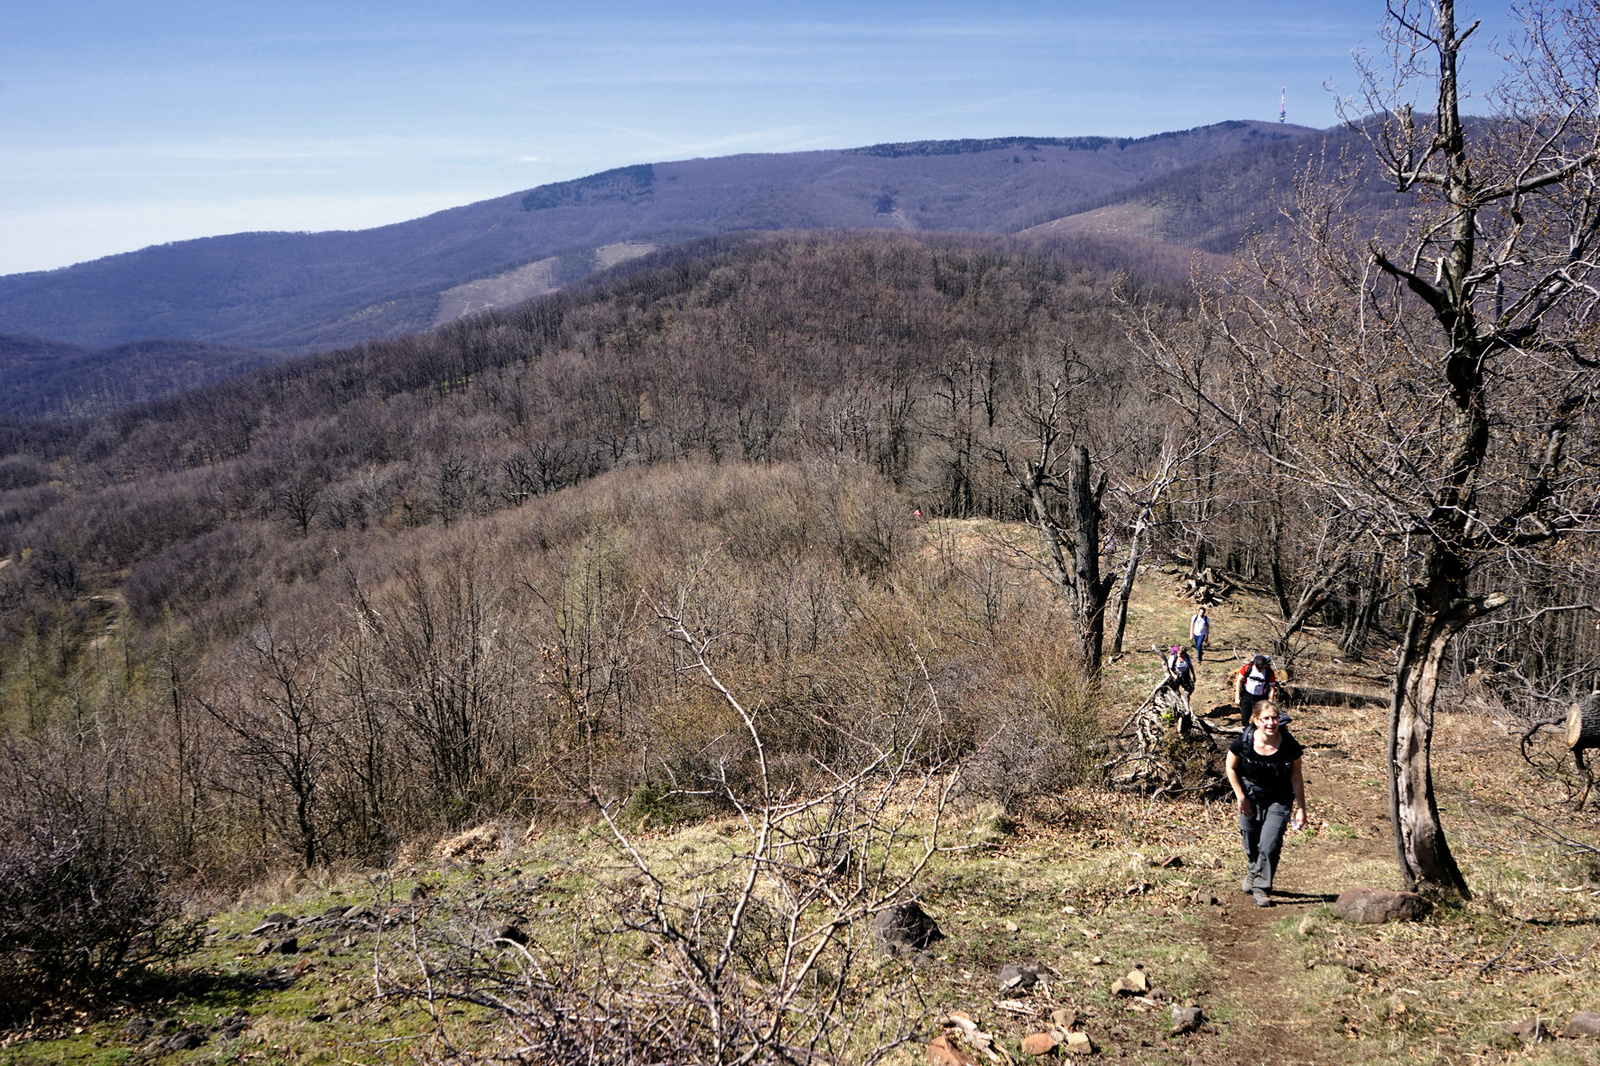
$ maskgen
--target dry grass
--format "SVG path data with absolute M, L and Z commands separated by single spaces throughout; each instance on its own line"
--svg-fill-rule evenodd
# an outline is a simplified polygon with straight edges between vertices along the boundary
M 914 888 L 947 937 L 914 966 L 858 952 L 848 987 L 876 1011 L 896 1007 L 881 992 L 902 987 L 921 1038 L 886 1060 L 919 1064 L 941 1013 L 962 1010 L 1017 1051 L 1056 1006 L 1075 1009 L 1106 1059 L 1217 1064 L 1253 1061 L 1372 1064 L 1600 1063 L 1600 1045 L 1568 1040 L 1528 1044 L 1505 1027 L 1537 1017 L 1556 1031 L 1578 1010 L 1600 1010 L 1600 814 L 1571 812 L 1563 785 L 1522 761 L 1513 738 L 1486 713 L 1445 705 L 1436 726 L 1435 776 L 1446 827 L 1476 898 L 1411 925 L 1355 926 L 1332 917 L 1325 900 L 1353 884 L 1396 887 L 1384 792 L 1381 711 L 1298 707 L 1292 728 L 1305 744 L 1313 823 L 1285 848 L 1279 907 L 1258 911 L 1239 894 L 1237 829 L 1228 805 L 1161 801 L 1074 787 L 1003 807 L 986 801 L 949 809 L 939 852 Z M 280 878 L 220 920 L 203 968 L 236 990 L 227 1001 L 178 993 L 163 1010 L 191 1020 L 242 1007 L 252 1014 L 252 1030 L 228 1050 L 216 1044 L 173 1058 L 190 1061 L 334 1062 L 443 1061 L 462 1049 L 509 1048 L 512 1031 L 478 1007 L 373 998 L 373 959 L 421 962 L 428 942 L 517 919 L 552 960 L 580 961 L 600 945 L 615 972 L 655 965 L 647 936 L 615 933 L 618 900 L 634 892 L 638 872 L 594 825 L 553 827 L 515 847 L 423 872 L 429 895 L 383 943 L 314 942 L 314 968 L 286 989 L 251 982 L 291 961 L 252 956 L 254 941 L 225 939 L 250 928 L 266 908 L 316 914 L 332 900 L 408 906 L 410 882 Z M 721 817 L 674 828 L 650 822 L 630 838 L 660 878 L 682 899 L 730 884 L 748 850 L 748 831 L 738 819 Z M 0 1063 L 125 1062 L 114 1014 L 56 1040 L 14 1043 L 0 1052 Z M 1137 1009 L 1109 994 L 1110 982 L 1137 964 L 1176 999 L 1199 1003 L 1209 1020 L 1201 1032 L 1169 1040 L 1165 1011 Z M 1143 581 L 1129 628 L 1129 647 L 1174 643 L 1192 609 L 1160 576 Z M 1311 632 L 1295 660 L 1299 676 L 1332 686 L 1372 684 L 1373 667 L 1346 665 Z M 1265 645 L 1260 605 L 1246 602 L 1212 611 L 1221 648 Z M 1144 694 L 1158 666 L 1130 655 L 1107 671 L 1113 705 L 1123 692 Z M 1039 963 L 1044 980 L 1031 990 L 1001 990 L 996 974 L 1006 963 Z M 1223 702 L 1226 672 L 1207 661 L 1200 693 Z M 952 533 L 976 543 L 991 531 L 951 523 Z M 874 1032 L 868 1026 L 852 1053 L 867 1058 Z M 773 904 L 780 886 L 763 881 L 757 895 Z M 928 824 L 915 810 L 909 840 Z

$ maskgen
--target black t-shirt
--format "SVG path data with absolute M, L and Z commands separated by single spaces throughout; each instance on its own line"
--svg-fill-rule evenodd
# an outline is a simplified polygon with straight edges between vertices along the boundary
M 1283 730 L 1279 750 L 1270 756 L 1259 754 L 1253 749 L 1253 726 L 1244 731 L 1230 746 L 1230 752 L 1239 757 L 1239 775 L 1247 796 L 1255 804 L 1278 802 L 1290 803 L 1294 800 L 1291 773 L 1293 763 L 1303 754 L 1303 747 L 1287 730 Z

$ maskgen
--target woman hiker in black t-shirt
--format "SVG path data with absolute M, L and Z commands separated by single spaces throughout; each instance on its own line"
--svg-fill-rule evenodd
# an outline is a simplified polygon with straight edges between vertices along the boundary
M 1241 835 L 1247 860 L 1242 890 L 1251 894 L 1257 906 L 1271 906 L 1269 898 L 1286 828 L 1301 828 L 1306 822 L 1306 795 L 1301 763 L 1302 745 L 1284 728 L 1276 702 L 1262 700 L 1252 707 L 1251 724 L 1230 747 L 1226 763 L 1226 774 L 1238 802 Z

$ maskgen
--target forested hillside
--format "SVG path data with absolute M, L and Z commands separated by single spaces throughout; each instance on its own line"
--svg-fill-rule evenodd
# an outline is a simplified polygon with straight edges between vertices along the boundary
M 37 418 L 85 417 L 201 387 L 277 360 L 279 356 L 200 342 L 152 340 L 99 349 L 25 336 L 0 335 L 0 379 L 5 386 L 0 395 L 0 414 Z
M 1196 162 L 1176 172 L 1153 176 L 1136 185 L 1079 205 L 1072 214 L 1041 220 L 1020 233 L 1040 235 L 1086 233 L 1140 237 L 1227 256 L 1238 253 L 1252 233 L 1270 231 L 1283 225 L 1279 212 L 1298 180 L 1313 175 L 1320 181 L 1337 182 L 1343 190 L 1343 208 L 1369 232 L 1403 229 L 1410 211 L 1408 200 L 1376 175 L 1357 130 L 1336 127 L 1315 138 L 1280 138 L 1240 151 Z
M 1032 540 L 968 551 L 929 537 L 914 515 L 1024 519 L 1037 512 L 1025 486 L 1044 435 L 1082 446 L 1104 476 L 1103 561 L 1113 577 L 1140 554 L 1222 566 L 1281 602 L 1284 651 L 1308 620 L 1339 627 L 1349 656 L 1398 623 L 1392 572 L 1381 553 L 1336 550 L 1312 485 L 1301 496 L 1207 433 L 1158 387 L 1157 365 L 1125 340 L 1132 322 L 1169 321 L 1190 301 L 1177 264 L 1135 263 L 1122 244 L 1024 245 L 982 239 L 792 235 L 721 238 L 663 255 L 588 288 L 469 318 L 437 332 L 289 361 L 193 393 L 74 423 L 9 422 L 0 441 L 0 602 L 5 638 L 0 684 L 10 734 L 33 738 L 32 785 L 74 794 L 94 780 L 122 827 L 204 877 L 235 878 L 286 861 L 377 860 L 405 839 L 505 810 L 562 810 L 582 797 L 705 778 L 749 755 L 713 701 L 675 670 L 651 604 L 678 604 L 713 642 L 728 677 L 770 713 L 778 752 L 798 769 L 839 738 L 814 723 L 844 713 L 874 736 L 910 713 L 905 679 L 924 672 L 937 697 L 936 744 L 1000 761 L 972 778 L 1004 791 L 1042 775 L 1076 774 L 1074 628 Z M 1540 647 L 1564 662 L 1593 653 L 1594 632 L 1569 612 L 1530 616 L 1517 632 L 1521 671 Z M 1570 595 L 1584 568 L 1525 579 L 1517 594 L 1530 610 Z M 1460 659 L 1508 660 L 1504 630 L 1463 649 Z M 1042 500 L 1065 528 L 1060 498 Z
M 591 288 L 468 319 L 436 333 L 289 361 L 200 391 L 73 424 L 8 423 L 0 463 L 5 728 L 42 743 L 49 775 L 114 775 L 119 819 L 208 877 L 236 877 L 283 861 L 378 857 L 410 835 L 527 803 L 565 805 L 594 788 L 626 790 L 661 773 L 707 773 L 725 726 L 673 672 L 639 592 L 671 598 L 704 562 L 709 568 L 690 593 L 693 611 L 729 639 L 729 670 L 758 697 L 788 711 L 802 753 L 812 709 L 837 706 L 893 729 L 895 677 L 921 656 L 949 699 L 944 744 L 967 747 L 1000 705 L 1061 716 L 1065 661 L 1031 639 L 1057 608 L 998 558 L 977 568 L 927 539 L 912 514 L 1019 516 L 1025 511 L 1001 461 L 1028 439 L 1028 408 L 1045 382 L 1071 380 L 1073 418 L 1129 491 L 1169 434 L 1113 321 L 1118 246 L 1030 247 L 946 238 L 749 236 L 683 250 Z M 1175 262 L 1163 278 L 1123 281 L 1123 299 L 1157 308 L 1183 303 Z

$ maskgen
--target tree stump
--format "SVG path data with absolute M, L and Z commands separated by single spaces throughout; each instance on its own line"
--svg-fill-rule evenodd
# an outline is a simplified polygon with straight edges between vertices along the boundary
M 1577 804 L 1579 811 L 1584 808 L 1592 783 L 1592 776 L 1586 764 L 1585 751 L 1591 748 L 1600 748 L 1600 692 L 1595 692 L 1571 704 L 1566 721 L 1566 742 L 1574 757 L 1584 781 L 1583 789 Z

